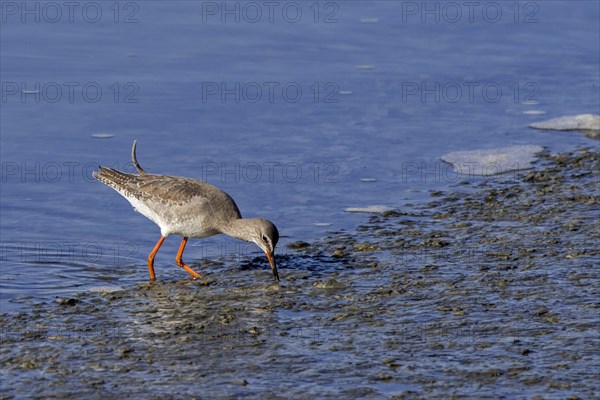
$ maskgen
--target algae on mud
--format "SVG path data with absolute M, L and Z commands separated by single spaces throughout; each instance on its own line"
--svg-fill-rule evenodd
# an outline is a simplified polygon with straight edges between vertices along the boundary
M 211 271 L 217 278 L 204 284 L 187 280 L 140 285 L 120 291 L 81 293 L 52 304 L 33 304 L 28 312 L 1 315 L 1 398 L 40 397 L 138 397 L 363 398 L 472 398 L 592 398 L 600 396 L 599 315 L 599 163 L 597 149 L 558 155 L 542 153 L 542 166 L 518 176 L 459 186 L 453 193 L 439 193 L 430 204 L 374 216 L 354 233 L 336 233 L 316 243 L 296 243 L 290 255 L 280 257 L 282 284 L 265 283 L 263 273 L 251 260 L 237 268 L 220 264 Z

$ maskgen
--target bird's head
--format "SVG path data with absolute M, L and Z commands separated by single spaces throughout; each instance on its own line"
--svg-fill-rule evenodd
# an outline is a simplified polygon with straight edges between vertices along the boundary
M 278 271 L 276 265 L 274 252 L 279 238 L 279 233 L 275 225 L 271 222 L 265 219 L 258 218 L 253 221 L 254 229 L 252 229 L 251 240 L 253 242 L 265 252 L 273 272 L 273 276 L 279 281 Z

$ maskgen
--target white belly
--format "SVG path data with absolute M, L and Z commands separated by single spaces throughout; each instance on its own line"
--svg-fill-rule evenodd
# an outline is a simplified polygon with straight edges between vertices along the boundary
M 201 217 L 191 214 L 188 209 L 189 205 L 165 205 L 161 204 L 158 206 L 150 207 L 138 199 L 131 197 L 128 200 L 134 209 L 158 225 L 161 231 L 161 236 L 178 235 L 196 238 L 203 238 L 215 235 L 221 233 L 213 228 L 208 224 Z

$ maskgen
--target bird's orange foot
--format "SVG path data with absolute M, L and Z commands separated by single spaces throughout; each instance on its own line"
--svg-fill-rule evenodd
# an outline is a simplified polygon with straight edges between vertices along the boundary
M 204 279 L 204 277 L 200 274 L 184 263 L 182 259 L 176 259 L 176 262 L 178 266 L 179 266 L 185 270 L 191 275 L 192 275 L 193 279 L 197 279 L 199 278 Z
M 176 264 L 184 269 L 193 276 L 194 280 L 195 279 L 199 278 L 204 279 L 200 274 L 195 271 L 190 267 L 184 263 L 182 259 L 182 255 L 186 245 L 188 238 L 189 237 L 183 237 L 181 244 L 176 257 Z

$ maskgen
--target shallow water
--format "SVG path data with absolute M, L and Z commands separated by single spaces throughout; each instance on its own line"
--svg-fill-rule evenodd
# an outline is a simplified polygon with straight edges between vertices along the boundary
M 276 222 L 285 241 L 318 238 L 329 230 L 351 229 L 365 217 L 344 213 L 344 208 L 383 205 L 394 207 L 427 200 L 430 192 L 464 180 L 438 159 L 445 152 L 531 143 L 557 151 L 589 143 L 581 134 L 537 131 L 526 126 L 541 117 L 524 113 L 539 110 L 547 117 L 598 111 L 598 4 L 594 2 L 494 3 L 485 7 L 489 13 L 500 6 L 499 17 L 461 10 L 464 16 L 456 21 L 447 7 L 424 17 L 408 3 L 360 2 L 290 3 L 283 14 L 261 13 L 264 17 L 254 24 L 248 8 L 240 8 L 238 18 L 209 2 L 137 2 L 121 4 L 118 11 L 106 5 L 100 17 L 92 15 L 93 7 L 74 11 L 71 22 L 67 9 L 54 24 L 50 8 L 40 8 L 38 16 L 9 8 L 1 27 L 3 97 L 1 114 L 2 156 L 2 311 L 12 310 L 15 296 L 50 295 L 65 288 L 89 287 L 109 278 L 126 285 L 144 279 L 144 259 L 159 235 L 156 227 L 132 211 L 128 203 L 90 177 L 97 164 L 132 170 L 129 155 L 132 139 L 139 139 L 138 153 L 141 164 L 151 172 L 203 178 L 231 193 L 245 216 L 264 216 Z M 254 251 L 219 236 L 187 249 L 189 261 Z M 181 275 L 171 267 L 175 240 L 169 241 L 157 260 L 159 265 L 168 264 L 160 274 L 164 279 Z M 46 253 L 66 243 L 75 243 L 77 249 L 62 249 L 58 258 Z M 297 22 L 291 13 L 295 6 L 303 11 Z M 65 277 L 64 261 L 73 272 Z
M 545 168 L 540 172 L 530 172 L 516 184 L 481 184 L 477 193 L 459 191 L 440 196 L 438 200 L 403 213 L 391 212 L 372 217 L 353 234 L 335 234 L 313 243 L 295 243 L 293 252 L 279 259 L 285 276 L 281 284 L 273 283 L 258 261 L 244 261 L 236 268 L 215 264 L 207 281 L 170 280 L 61 298 L 58 303 L 31 304 L 28 312 L 1 316 L 3 376 L 12 384 L 3 387 L 3 395 L 120 397 L 219 396 L 261 398 L 270 397 L 427 398 L 468 397 L 487 398 L 594 398 L 598 396 L 598 291 L 598 196 L 591 193 L 598 180 L 598 154 L 589 152 L 557 157 L 544 155 Z
M 50 328 L 77 332 L 110 326 L 148 329 L 125 333 L 123 343 L 143 343 L 134 352 L 152 352 L 147 335 L 185 322 L 177 313 L 178 300 L 219 304 L 200 313 L 215 345 L 208 351 L 218 359 L 234 354 L 220 352 L 232 334 L 243 348 L 267 340 L 268 350 L 260 346 L 246 359 L 249 377 L 222 374 L 223 394 L 285 393 L 284 389 L 301 394 L 319 374 L 350 377 L 345 382 L 349 397 L 388 395 L 412 391 L 442 396 L 450 392 L 443 388 L 453 369 L 486 382 L 471 383 L 486 397 L 502 397 L 501 382 L 487 387 L 487 372 L 468 372 L 473 343 L 456 345 L 457 352 L 444 352 L 429 340 L 414 348 L 399 347 L 398 333 L 389 327 L 379 338 L 348 335 L 376 330 L 384 316 L 372 318 L 351 307 L 395 279 L 386 272 L 349 268 L 340 249 L 300 255 L 284 245 L 301 240 L 312 242 L 334 233 L 354 238 L 356 227 L 369 216 L 344 210 L 378 205 L 413 211 L 449 188 L 477 192 L 480 185 L 516 182 L 524 172 L 485 178 L 458 176 L 438 158 L 447 152 L 521 145 L 541 145 L 554 152 L 598 144 L 578 132 L 539 131 L 527 125 L 560 116 L 600 112 L 598 96 L 600 55 L 597 1 L 489 2 L 502 11 L 496 22 L 480 13 L 454 21 L 449 9 L 420 17 L 420 2 L 289 2 L 303 11 L 296 23 L 289 13 L 255 23 L 228 14 L 222 23 L 220 2 L 119 2 L 118 15 L 104 2 L 100 19 L 76 12 L 71 23 L 65 10 L 57 23 L 48 22 L 52 14 L 41 14 L 39 23 L 18 9 L 3 9 L 1 28 L 2 105 L 0 112 L 2 187 L 0 194 L 0 311 L 25 321 L 43 321 L 43 309 L 56 307 L 55 298 L 84 297 L 69 313 L 50 311 Z M 158 228 L 137 213 L 119 195 L 90 177 L 99 163 L 131 171 L 130 146 L 137 138 L 139 162 L 149 172 L 196 177 L 211 182 L 233 195 L 244 215 L 273 219 L 282 234 L 279 252 L 283 289 L 271 287 L 267 261 L 255 246 L 222 237 L 190 241 L 184 258 L 214 283 L 198 287 L 172 262 L 180 239 L 169 237 L 156 259 L 157 287 L 146 287 L 146 256 L 158 238 Z M 424 307 L 434 303 L 424 292 L 391 301 L 398 329 L 424 336 L 437 334 Z M 68 341 L 60 372 L 27 363 L 11 370 L 23 385 L 44 371 L 70 378 L 79 365 Z M 111 368 L 111 357 L 130 357 L 111 341 L 108 359 L 92 366 L 98 376 L 81 378 L 92 390 L 137 365 Z M 443 255 L 395 253 L 393 274 L 414 275 Z M 480 279 L 472 258 L 444 270 L 443 279 Z M 186 356 L 175 334 L 160 352 L 175 351 L 167 370 L 181 378 L 176 360 Z M 417 368 L 425 356 L 432 368 L 418 371 L 419 379 L 388 379 L 389 370 L 409 372 Z M 136 382 L 152 377 L 157 380 L 148 393 L 167 381 L 150 359 L 144 376 L 135 376 Z M 466 325 L 469 329 L 483 321 L 502 328 L 502 322 L 479 310 Z M 425 229 L 439 217 L 435 209 L 408 219 Z M 372 350 L 382 362 L 366 372 L 365 348 Z M 513 223 L 488 221 L 500 239 Z M 339 315 L 342 325 L 330 323 L 332 305 L 351 309 Z M 123 294 L 87 293 L 100 286 L 123 288 Z M 259 372 L 265 368 L 280 382 L 280 393 Z M 245 322 L 234 328 L 214 319 L 233 316 Z M 44 340 L 33 343 L 56 350 L 62 343 Z M 271 339 L 253 326 L 269 326 L 276 332 Z M 188 381 L 170 386 L 184 397 Z M 494 336 L 488 342 L 509 340 L 512 331 Z M 598 278 L 583 275 L 573 278 L 593 284 Z M 570 328 L 568 341 L 584 340 Z M 393 348 L 402 361 L 386 359 Z M 543 357 L 531 361 L 532 368 L 545 363 Z M 377 259 L 357 260 L 363 268 Z M 92 352 L 104 353 L 101 341 Z M 203 385 L 215 378 L 206 372 Z M 431 374 L 440 380 L 427 386 Z M 544 394 L 538 386 L 529 395 Z M 444 327 L 463 328 L 446 321 Z M 294 337 L 283 346 L 276 342 Z

